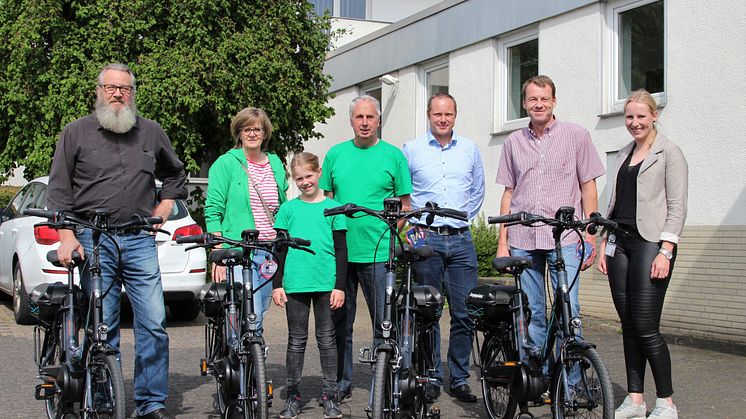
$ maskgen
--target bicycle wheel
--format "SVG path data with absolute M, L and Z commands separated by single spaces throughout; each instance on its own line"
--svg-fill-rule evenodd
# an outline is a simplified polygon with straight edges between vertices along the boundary
M 375 366 L 375 375 L 373 387 L 373 396 L 372 419 L 376 419 L 389 418 L 393 417 L 392 410 L 392 386 L 393 382 L 392 369 L 390 362 L 391 357 L 391 353 L 387 351 L 380 351 Z
M 246 373 L 245 379 L 247 396 L 240 402 L 242 403 L 243 417 L 247 419 L 268 419 L 268 404 L 267 383 L 265 366 L 264 349 L 260 343 L 252 343 L 250 346 L 250 352 L 251 358 Z
M 126 407 L 125 406 L 125 393 L 124 382 L 120 364 L 115 355 L 100 353 L 94 355 L 91 362 L 88 366 L 91 380 L 90 385 L 93 403 L 90 416 L 92 418 L 106 418 L 121 419 L 125 418 Z
M 481 351 L 481 366 L 480 370 L 482 391 L 486 410 L 491 419 L 504 419 L 513 418 L 517 405 L 517 401 L 512 396 L 510 392 L 510 383 L 508 379 L 500 379 L 496 377 L 491 377 L 488 371 L 508 361 L 514 360 L 513 352 L 506 332 L 486 338 Z
M 613 390 L 610 376 L 608 370 L 595 349 L 590 347 L 586 348 L 575 347 L 567 350 L 567 356 L 563 363 L 556 365 L 552 380 L 551 391 L 553 418 L 571 417 L 576 418 L 597 418 L 610 419 L 614 418 Z
M 40 371 L 45 367 L 60 363 L 60 355 L 59 346 L 56 341 L 56 336 L 55 329 L 49 328 L 45 332 L 44 342 L 39 356 L 38 363 Z M 63 393 L 57 389 L 52 399 L 45 399 L 45 408 L 48 419 L 59 419 L 63 417 L 66 410 L 72 407 L 64 405 L 63 398 Z

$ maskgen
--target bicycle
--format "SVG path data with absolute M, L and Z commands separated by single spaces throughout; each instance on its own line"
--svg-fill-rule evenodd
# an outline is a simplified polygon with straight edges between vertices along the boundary
M 242 240 L 235 240 L 210 233 L 177 238 L 177 243 L 193 243 L 195 247 L 211 247 L 224 244 L 234 247 L 213 250 L 209 257 L 210 262 L 227 267 L 226 282 L 205 284 L 199 295 L 201 307 L 208 320 L 205 326 L 205 358 L 201 359 L 199 367 L 201 376 L 211 375 L 215 378 L 217 389 L 216 408 L 224 418 L 230 418 L 239 413 L 245 418 L 267 419 L 273 395 L 272 382 L 267 379 L 265 363 L 267 348 L 263 337 L 257 334 L 257 316 L 254 311 L 253 298 L 259 289 L 271 282 L 276 270 L 276 249 L 286 246 L 313 253 L 309 241 L 279 233 L 276 239 L 263 241 L 258 239 L 259 230 L 248 229 L 241 232 Z M 263 250 L 273 256 L 267 263 L 262 272 L 266 281 L 254 290 L 251 270 L 253 250 Z M 234 266 L 242 266 L 241 282 L 236 284 L 233 271 Z
M 557 287 L 550 313 L 546 345 L 538 350 L 529 345 L 527 328 L 532 316 L 545 314 L 530 312 L 526 295 L 522 290 L 520 276 L 524 269 L 531 267 L 531 260 L 523 257 L 502 257 L 493 259 L 493 267 L 500 272 L 512 274 L 516 286 L 491 284 L 478 286 L 471 291 L 467 300 L 470 316 L 475 320 L 476 330 L 484 335 L 483 345 L 479 346 L 479 335 L 475 333 L 475 359 L 477 355 L 485 406 L 490 418 L 513 418 L 518 406 L 518 418 L 534 418 L 529 411 L 529 403 L 535 406 L 549 404 L 554 418 L 575 417 L 599 417 L 607 419 L 614 417 L 613 390 L 610 375 L 594 345 L 586 341 L 579 335 L 581 320 L 577 317 L 571 318 L 569 291 L 575 285 L 579 272 L 568 285 L 565 263 L 561 249 L 561 239 L 564 232 L 573 230 L 581 239 L 581 249 L 585 255 L 585 245 L 580 232 L 587 228 L 593 234 L 599 226 L 616 230 L 617 224 L 594 213 L 586 220 L 574 220 L 574 207 L 560 207 L 553 219 L 524 212 L 489 218 L 487 223 L 532 226 L 536 224 L 552 226 L 556 253 Z M 544 379 L 543 367 L 548 361 L 550 377 L 548 399 L 542 395 L 548 389 Z
M 350 204 L 324 210 L 325 216 L 340 215 L 353 216 L 358 212 L 378 218 L 386 224 L 390 233 L 388 259 L 386 263 L 386 294 L 382 326 L 383 338 L 372 347 L 362 347 L 358 361 L 376 366 L 372 385 L 371 400 L 367 409 L 368 415 L 374 419 L 387 418 L 440 418 L 439 410 L 426 390 L 428 384 L 434 384 L 435 362 L 433 358 L 435 341 L 432 325 L 439 321 L 442 311 L 443 298 L 438 290 L 430 285 L 412 285 L 411 263 L 426 258 L 434 254 L 429 245 L 415 248 L 398 243 L 397 225 L 399 221 L 428 214 L 427 221 L 430 225 L 436 215 L 464 220 L 468 218 L 464 212 L 439 207 L 434 203 L 428 203 L 425 208 L 402 212 L 399 198 L 384 199 L 384 210 L 377 210 Z M 394 292 L 396 284 L 397 258 L 404 263 L 406 277 Z M 398 315 L 392 314 L 395 306 Z
M 126 410 L 124 381 L 118 356 L 118 350 L 107 343 L 108 325 L 103 319 L 103 302 L 115 280 L 106 291 L 102 289 L 99 245 L 102 235 L 116 243 L 113 234 L 143 230 L 155 232 L 162 230 L 151 227 L 162 223 L 161 217 L 139 218 L 115 225 L 110 224 L 110 213 L 101 210 L 95 211 L 92 222 L 66 212 L 29 208 L 23 212 L 27 215 L 43 217 L 51 221 L 38 224 L 60 229 L 90 228 L 93 232 L 93 250 L 88 260 L 91 286 L 90 295 L 86 295 L 80 287 L 74 283 L 74 269 L 84 264 L 79 252 L 73 252 L 73 266 L 67 267 L 67 283 L 58 282 L 38 285 L 31 291 L 32 312 L 39 320 L 34 331 L 34 358 L 38 368 L 38 378 L 43 381 L 35 387 L 35 399 L 44 401 L 48 419 L 73 418 L 124 418 Z M 59 267 L 64 266 L 58 261 L 57 250 L 47 253 L 47 260 Z M 79 337 L 82 329 L 83 333 L 82 343 Z

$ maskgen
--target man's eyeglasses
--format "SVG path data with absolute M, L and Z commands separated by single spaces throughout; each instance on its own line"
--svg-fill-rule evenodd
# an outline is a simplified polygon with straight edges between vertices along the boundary
M 107 94 L 114 94 L 118 88 L 122 94 L 127 95 L 132 93 L 134 87 L 130 85 L 125 85 L 105 84 L 98 84 Z
M 246 127 L 241 129 L 241 132 L 246 135 L 250 135 L 253 134 L 255 135 L 259 135 L 263 134 L 264 130 L 263 128 Z

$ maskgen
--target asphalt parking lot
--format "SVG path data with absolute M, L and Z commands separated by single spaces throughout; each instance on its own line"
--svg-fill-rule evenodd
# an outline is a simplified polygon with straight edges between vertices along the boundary
M 688 339 L 669 338 L 674 374 L 675 401 L 680 411 L 679 418 L 746 418 L 746 377 L 746 350 L 742 347 L 713 342 L 692 342 Z M 17 326 L 13 319 L 11 299 L 4 297 L 0 302 L 0 384 L 0 418 L 37 418 L 45 416 L 43 403 L 34 399 L 34 387 L 37 383 L 33 352 L 33 326 Z M 211 377 L 200 377 L 197 363 L 204 355 L 204 317 L 191 322 L 173 322 L 169 324 L 170 344 L 169 398 L 166 406 L 178 418 L 220 418 L 213 407 L 215 386 Z M 626 384 L 624 372 L 621 336 L 617 324 L 587 317 L 584 322 L 586 339 L 596 344 L 612 375 L 617 405 L 624 396 Z M 275 390 L 274 406 L 270 410 L 272 417 L 276 417 L 285 401 L 285 353 L 287 329 L 284 310 L 272 306 L 267 316 L 265 336 L 269 344 L 268 375 L 274 382 Z M 323 412 L 314 401 L 321 390 L 321 377 L 315 340 L 309 338 L 302 389 L 305 405 L 301 418 L 323 418 Z M 366 418 L 365 410 L 369 394 L 370 368 L 356 363 L 352 397 L 341 404 L 346 418 Z M 486 417 L 479 390 L 478 373 L 472 372 L 471 387 L 480 398 L 476 404 L 460 403 L 443 393 L 438 401 L 442 418 L 463 418 Z M 134 403 L 132 399 L 133 371 L 133 341 L 131 328 L 126 324 L 122 334 L 123 368 L 128 395 L 127 413 L 134 418 Z M 371 332 L 367 312 L 359 311 L 355 336 L 355 348 L 370 341 Z M 655 396 L 652 378 L 648 373 L 646 399 L 649 407 L 655 404 Z M 538 418 L 550 418 L 549 408 L 543 407 L 531 410 Z M 447 329 L 448 315 L 442 319 L 442 328 Z

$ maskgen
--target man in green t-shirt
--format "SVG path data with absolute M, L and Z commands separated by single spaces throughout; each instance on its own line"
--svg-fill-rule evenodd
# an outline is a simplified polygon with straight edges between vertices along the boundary
M 355 98 L 350 105 L 350 122 L 355 134 L 353 139 L 336 145 L 329 150 L 322 166 L 323 172 L 319 184 L 328 196 L 343 204 L 350 203 L 382 210 L 384 198 L 400 197 L 405 210 L 409 210 L 412 187 L 407 161 L 400 149 L 378 138 L 377 134 L 381 115 L 379 101 L 366 95 Z M 360 283 L 371 317 L 374 322 L 375 338 L 380 340 L 385 292 L 385 263 L 387 256 L 389 235 L 385 224 L 372 216 L 347 219 L 348 275 L 344 306 L 334 312 L 338 351 L 338 391 L 340 401 L 347 397 L 351 392 L 353 326 L 356 310 L 357 287 Z

